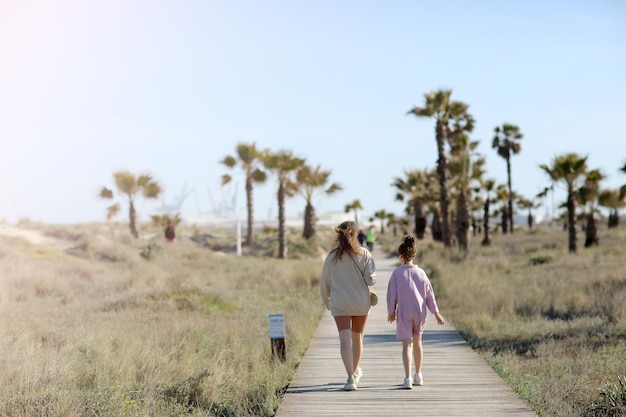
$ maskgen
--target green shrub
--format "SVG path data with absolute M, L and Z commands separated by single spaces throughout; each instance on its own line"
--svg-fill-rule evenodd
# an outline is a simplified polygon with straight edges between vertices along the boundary
M 144 259 L 148 260 L 152 260 L 156 258 L 156 256 L 160 249 L 160 246 L 154 242 L 152 242 L 145 247 L 141 250 L 140 254 Z
M 599 390 L 598 397 L 588 409 L 584 417 L 622 417 L 626 415 L 626 376 L 617 376 L 617 383 L 608 382 Z
M 552 256 L 546 255 L 538 255 L 533 257 L 532 256 L 530 263 L 533 265 L 537 265 L 550 263 L 553 260 Z

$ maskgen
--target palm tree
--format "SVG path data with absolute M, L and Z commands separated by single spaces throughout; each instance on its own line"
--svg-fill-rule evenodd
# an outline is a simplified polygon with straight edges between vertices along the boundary
M 539 207 L 541 205 L 533 200 L 532 201 L 523 197 L 519 197 L 517 203 L 519 208 L 528 210 L 527 222 L 529 229 L 532 229 L 534 222 L 534 217 L 531 211 Z
M 618 189 L 612 190 L 606 190 L 601 193 L 600 204 L 611 209 L 608 221 L 608 228 L 619 227 L 619 209 L 626 206 L 625 199 L 626 201 L 626 183 Z M 626 161 L 623 166 L 618 170 L 622 173 L 626 174 Z
M 445 247 L 451 247 L 451 222 L 449 210 L 450 204 L 450 199 L 448 187 L 448 165 L 445 147 L 451 135 L 458 135 L 472 130 L 474 121 L 467 111 L 469 106 L 463 102 L 449 100 L 453 90 L 439 90 L 424 95 L 425 99 L 425 107 L 414 107 L 407 113 L 423 118 L 435 118 L 435 134 L 438 154 L 437 169 L 440 191 L 440 204 L 443 242 Z M 449 125 L 454 122 L 453 126 Z
M 466 251 L 468 250 L 468 233 L 471 222 L 470 215 L 470 195 L 472 182 L 480 183 L 482 176 L 484 173 L 483 167 L 486 161 L 485 158 L 475 153 L 479 141 L 470 141 L 467 135 L 463 134 L 450 138 L 451 152 L 451 157 L 449 165 L 450 172 L 456 196 L 457 207 L 456 216 L 456 236 L 459 249 Z
M 484 201 L 483 212 L 483 230 L 484 236 L 481 245 L 486 246 L 490 245 L 491 239 L 489 234 L 490 230 L 489 228 L 490 220 L 490 212 L 491 194 L 495 188 L 495 180 L 489 179 L 484 181 L 482 187 L 486 193 L 486 197 Z
M 587 212 L 586 218 L 585 237 L 585 247 L 588 247 L 599 244 L 599 240 L 597 232 L 596 215 L 598 201 L 600 193 L 600 182 L 607 177 L 597 168 L 586 173 L 586 177 L 583 185 L 580 189 L 578 195 L 579 203 L 584 207 Z
M 558 156 L 555 156 L 550 166 L 543 164 L 539 166 L 550 176 L 553 181 L 565 183 L 567 190 L 567 200 L 566 204 L 567 210 L 567 224 L 569 240 L 569 251 L 573 253 L 577 252 L 576 223 L 576 206 L 577 194 L 579 190 L 581 178 L 584 178 L 587 170 L 587 164 L 586 166 L 587 157 L 583 157 L 575 153 L 569 153 Z
M 135 207 L 135 199 L 137 194 L 141 193 L 145 199 L 157 199 L 162 190 L 161 186 L 149 175 L 145 174 L 137 176 L 128 171 L 117 171 L 113 173 L 115 185 L 119 193 L 125 195 L 127 199 L 129 207 L 129 225 L 132 236 L 138 239 L 138 233 L 136 223 L 137 214 Z M 107 208 L 107 220 L 109 220 L 119 213 L 121 207 L 119 203 L 115 203 Z M 99 197 L 105 199 L 113 199 L 114 195 L 113 191 L 103 186 L 99 193 Z
M 480 186 L 476 187 L 471 190 L 476 193 L 470 202 L 470 212 L 471 220 L 472 236 L 475 237 L 480 233 L 482 233 L 482 224 L 476 220 L 482 218 L 482 211 L 484 207 L 485 202 L 480 194 L 481 190 Z M 481 186 L 482 184 L 482 178 L 481 180 Z
M 623 186 L 619 189 L 608 189 L 600 192 L 598 200 L 600 206 L 608 208 L 610 211 L 608 219 L 608 228 L 614 228 L 619 226 L 619 209 L 625 207 L 626 193 L 626 186 Z
M 397 227 L 400 223 L 399 219 L 397 218 L 396 217 L 394 213 L 387 213 L 387 225 L 388 227 L 392 227 L 394 237 L 397 236 Z
M 360 200 L 356 199 L 351 203 L 346 205 L 344 209 L 344 213 L 349 213 L 351 210 L 354 211 L 354 220 L 358 225 L 358 210 L 363 210 L 362 204 L 361 204 Z
M 414 216 L 415 232 L 417 239 L 423 239 L 427 224 L 427 220 L 423 205 L 434 199 L 434 190 L 436 174 L 434 170 L 423 169 L 423 170 L 416 169 L 411 171 L 405 169 L 404 173 L 405 177 L 394 177 L 391 185 L 395 187 L 398 191 L 395 198 L 398 201 L 403 201 L 406 196 L 408 200 L 406 210 L 407 214 Z
M 261 169 L 262 161 L 265 151 L 260 151 L 256 148 L 256 144 L 239 143 L 236 148 L 236 157 L 232 156 L 226 156 L 219 162 L 229 168 L 234 169 L 238 162 L 245 176 L 245 184 L 247 208 L 247 227 L 246 244 L 251 245 L 253 241 L 254 219 L 254 211 L 253 190 L 254 184 L 264 183 L 267 177 L 266 173 Z M 228 174 L 223 174 L 221 183 L 223 187 L 232 181 L 232 176 Z
M 511 158 L 512 154 L 518 154 L 521 150 L 521 146 L 518 141 L 522 139 L 523 135 L 520 131 L 518 126 L 506 123 L 501 126 L 494 129 L 495 133 L 492 143 L 492 148 L 497 150 L 498 154 L 505 159 L 507 167 L 508 185 L 509 196 L 508 197 L 508 220 L 511 232 L 512 234 L 514 229 L 513 220 L 513 195 L 511 169 Z
M 386 210 L 382 209 L 378 211 L 377 210 L 374 214 L 374 217 L 380 220 L 380 226 L 381 234 L 384 234 L 384 221 L 387 217 L 388 212 L 387 214 Z
M 331 195 L 343 189 L 339 183 L 333 183 L 326 187 L 331 174 L 331 170 L 323 171 L 319 165 L 314 170 L 308 165 L 304 165 L 298 171 L 296 175 L 296 180 L 300 187 L 300 192 L 306 200 L 303 235 L 304 239 L 311 239 L 316 233 L 316 221 L 315 210 L 312 204 L 313 197 L 318 190 L 323 189 L 323 193 L 327 195 Z
M 277 200 L 278 204 L 278 227 L 279 239 L 278 258 L 287 258 L 287 242 L 285 204 L 286 198 L 292 196 L 299 191 L 299 185 L 295 176 L 298 170 L 305 165 L 305 160 L 301 158 L 295 157 L 291 151 L 281 150 L 274 153 L 269 152 L 264 156 L 263 161 L 265 168 L 273 172 L 276 176 L 278 180 Z
M 174 214 L 176 215 L 170 216 L 169 214 L 159 215 L 150 215 L 154 225 L 163 229 L 165 237 L 169 241 L 173 241 L 175 237 L 175 228 L 179 225 L 182 220 L 179 213 Z
M 501 220 L 500 226 L 503 234 L 507 234 L 509 224 L 508 205 L 508 196 L 509 194 L 504 184 L 499 184 L 496 188 L 495 193 L 496 191 L 496 197 L 493 202 L 504 202 L 500 208 Z

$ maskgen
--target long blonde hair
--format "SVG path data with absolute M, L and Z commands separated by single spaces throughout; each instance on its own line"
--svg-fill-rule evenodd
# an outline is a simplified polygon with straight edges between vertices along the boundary
M 337 262 L 345 252 L 351 253 L 357 255 L 361 255 L 361 246 L 358 240 L 358 229 L 357 224 L 353 221 L 345 221 L 335 228 L 336 235 L 335 238 L 335 243 L 336 249 L 333 261 Z

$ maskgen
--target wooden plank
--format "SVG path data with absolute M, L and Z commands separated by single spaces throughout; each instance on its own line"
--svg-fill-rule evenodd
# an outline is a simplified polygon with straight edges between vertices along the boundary
M 323 316 L 307 351 L 277 410 L 276 417 L 313 416 L 319 417 L 330 416 L 477 416 L 484 417 L 507 416 L 532 417 L 537 416 L 503 381 L 491 367 L 467 345 L 458 332 L 451 325 L 438 326 L 433 316 L 429 316 L 423 338 L 424 350 L 424 361 L 423 365 L 424 385 L 407 390 L 401 388 L 404 377 L 401 355 L 402 345 L 395 337 L 395 324 L 389 324 L 386 319 L 386 289 L 389 277 L 397 262 L 396 258 L 383 258 L 380 252 L 374 251 L 378 274 L 378 281 L 375 288 L 381 300 L 379 305 L 373 308 L 367 326 L 364 341 L 364 352 L 361 364 L 364 373 L 356 391 L 348 392 L 343 390 L 346 378 L 340 355 L 338 334 L 333 320 L 328 310 Z M 445 305 L 439 306 L 445 318 Z

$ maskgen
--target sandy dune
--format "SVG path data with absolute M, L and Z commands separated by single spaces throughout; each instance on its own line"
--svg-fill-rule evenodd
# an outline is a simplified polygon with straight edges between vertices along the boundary
M 67 241 L 48 236 L 46 236 L 44 232 L 40 230 L 7 224 L 8 223 L 0 223 L 0 235 L 18 237 L 24 238 L 32 243 L 49 246 L 62 250 L 72 246 L 72 242 Z

